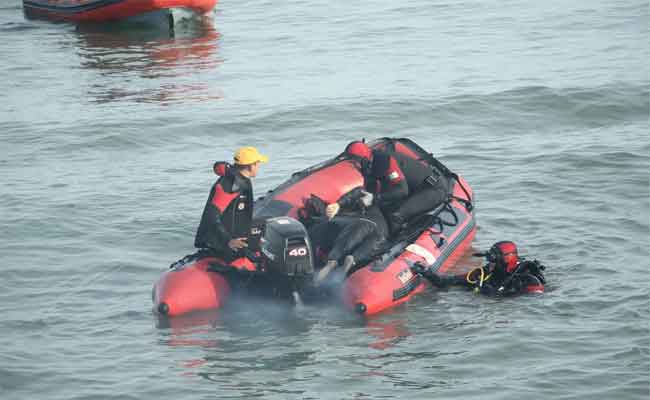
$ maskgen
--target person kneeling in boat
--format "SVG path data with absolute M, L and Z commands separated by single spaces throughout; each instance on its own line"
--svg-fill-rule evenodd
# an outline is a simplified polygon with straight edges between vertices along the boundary
M 459 285 L 469 287 L 478 293 L 490 296 L 508 296 L 529 293 L 544 293 L 545 279 L 542 272 L 546 268 L 537 260 L 527 260 L 518 255 L 517 245 L 510 241 L 501 241 L 496 243 L 486 253 L 475 253 L 475 255 L 485 257 L 487 263 L 483 266 L 471 270 L 464 276 L 439 276 L 430 270 L 415 266 L 415 272 L 419 273 L 429 280 L 434 285 L 442 288 L 452 285 Z
M 327 253 L 327 261 L 314 278 L 314 282 L 317 286 L 322 283 L 332 271 L 340 267 L 342 277 L 346 276 L 360 261 L 369 259 L 388 235 L 388 227 L 382 212 L 373 200 L 373 195 L 360 188 L 356 188 L 344 195 L 335 203 L 328 204 L 321 212 L 325 212 L 326 220 L 317 224 L 310 229 L 310 237 L 317 248 Z
M 195 238 L 195 247 L 212 251 L 216 255 L 223 257 L 225 261 L 230 261 L 237 257 L 248 245 L 246 241 L 251 229 L 253 206 L 253 189 L 251 179 L 257 176 L 260 164 L 268 162 L 268 157 L 261 154 L 253 147 L 242 147 L 234 155 L 234 166 L 222 161 L 214 164 L 214 172 L 220 177 L 212 187 L 209 194 Z
M 365 143 L 361 141 L 353 141 L 346 146 L 344 154 L 357 161 L 361 164 L 361 171 L 365 179 L 366 189 L 375 195 L 375 199 L 388 218 L 391 234 L 397 234 L 402 230 L 408 220 L 433 209 L 448 199 L 450 186 L 449 181 L 445 175 L 431 166 L 400 153 L 372 149 Z

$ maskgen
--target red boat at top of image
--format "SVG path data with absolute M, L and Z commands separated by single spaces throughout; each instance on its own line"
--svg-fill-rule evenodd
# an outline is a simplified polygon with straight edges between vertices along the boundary
M 324 257 L 315 250 L 308 232 L 315 217 L 308 204 L 316 197 L 326 203 L 337 202 L 343 195 L 365 185 L 359 163 L 344 153 L 317 165 L 293 174 L 291 178 L 255 202 L 253 216 L 254 222 L 249 239 L 250 255 L 227 262 L 213 254 L 200 251 L 175 262 L 154 285 L 152 295 L 154 311 L 161 315 L 176 316 L 196 311 L 220 308 L 235 292 L 302 299 L 306 302 L 313 299 L 340 299 L 347 309 L 363 315 L 372 315 L 405 302 L 430 285 L 421 272 L 425 270 L 441 274 L 458 274 L 454 269 L 458 259 L 468 251 L 476 231 L 472 202 L 473 198 L 472 190 L 463 178 L 452 172 L 425 150 L 409 139 L 382 138 L 368 144 L 374 149 L 417 160 L 448 181 L 450 189 L 445 201 L 430 211 L 409 219 L 403 229 L 389 237 L 371 256 L 358 262 L 339 285 L 324 290 L 313 285 L 313 272 L 324 263 Z
M 24 13 L 30 17 L 36 17 L 77 22 L 102 22 L 122 20 L 154 13 L 165 13 L 170 10 L 181 9 L 190 10 L 198 15 L 207 13 L 215 7 L 218 0 L 23 0 Z

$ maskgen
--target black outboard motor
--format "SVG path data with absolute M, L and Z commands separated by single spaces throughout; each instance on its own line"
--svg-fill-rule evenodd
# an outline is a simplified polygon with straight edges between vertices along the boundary
M 253 235 L 259 235 L 259 249 L 262 259 L 260 265 L 274 287 L 281 295 L 288 295 L 295 291 L 300 292 L 311 283 L 314 272 L 312 250 L 307 230 L 302 223 L 292 217 L 276 217 L 254 225 Z

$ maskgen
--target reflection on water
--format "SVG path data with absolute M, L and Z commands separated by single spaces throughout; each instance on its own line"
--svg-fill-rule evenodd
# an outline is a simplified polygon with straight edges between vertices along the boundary
M 370 335 L 377 339 L 369 343 L 369 347 L 379 350 L 384 350 L 394 346 L 408 337 L 410 333 L 406 325 L 406 321 L 402 319 L 396 319 L 387 321 L 377 320 L 371 320 L 367 321 L 366 328 L 369 335 Z
M 308 394 L 314 391 L 327 390 L 325 386 L 312 387 L 310 383 L 314 378 L 333 379 L 332 385 L 354 382 L 391 382 L 395 385 L 423 389 L 449 384 L 446 380 L 432 381 L 408 374 L 396 373 L 386 366 L 395 361 L 417 363 L 420 358 L 437 359 L 441 354 L 435 351 L 420 352 L 406 351 L 409 346 L 404 343 L 412 334 L 408 327 L 409 321 L 402 312 L 391 312 L 369 319 L 360 318 L 332 304 L 317 307 L 307 306 L 300 310 L 268 300 L 230 305 L 223 310 L 170 319 L 159 325 L 160 344 L 176 348 L 175 357 L 170 358 L 177 375 L 208 383 L 224 393 L 236 393 L 237 398 L 267 397 L 272 398 L 319 398 Z M 343 377 L 336 376 L 329 371 L 340 366 Z
M 218 343 L 214 340 L 206 340 L 207 336 L 214 337 L 223 332 L 247 341 L 265 340 L 274 336 L 279 337 L 289 337 L 311 334 L 312 328 L 321 321 L 325 321 L 329 324 L 358 328 L 360 332 L 365 332 L 368 339 L 368 347 L 376 349 L 385 349 L 395 345 L 410 335 L 407 325 L 407 321 L 402 318 L 394 318 L 391 313 L 387 313 L 378 318 L 364 319 L 334 306 L 305 307 L 306 311 L 295 308 L 285 303 L 271 302 L 264 304 L 259 300 L 243 303 L 235 304 L 231 304 L 224 309 L 197 312 L 175 317 L 157 316 L 156 325 L 162 336 L 161 343 L 171 346 L 185 346 L 214 347 Z
M 218 341 L 206 337 L 212 333 L 219 322 L 220 314 L 220 310 L 211 310 L 213 311 L 200 312 L 178 317 L 171 318 L 159 316 L 156 325 L 158 329 L 170 329 L 169 337 L 163 342 L 167 345 L 173 347 L 187 346 L 204 347 L 206 348 L 218 346 Z
M 78 43 L 78 53 L 81 59 L 80 68 L 98 72 L 99 76 L 89 85 L 89 96 L 93 102 L 102 103 L 124 100 L 139 102 L 166 103 L 193 100 L 199 101 L 220 99 L 224 96 L 219 89 L 210 88 L 206 79 L 202 76 L 218 67 L 223 61 L 218 52 L 220 35 L 214 26 L 214 21 L 208 15 L 184 20 L 176 24 L 173 30 L 131 25 L 81 25 L 77 27 Z
M 311 346 L 303 347 L 305 338 L 309 338 L 318 320 L 311 318 L 305 318 L 293 307 L 284 302 L 276 302 L 272 299 L 262 300 L 244 300 L 236 299 L 226 309 L 195 313 L 186 316 L 158 319 L 157 326 L 160 330 L 160 344 L 178 349 L 184 354 L 191 354 L 190 358 L 184 358 L 178 365 L 182 376 L 197 375 L 206 380 L 237 385 L 244 382 L 231 382 L 232 377 L 257 371 L 271 371 L 292 370 L 298 366 L 310 363 L 313 355 L 317 350 Z M 201 349 L 200 356 L 196 358 L 196 349 Z

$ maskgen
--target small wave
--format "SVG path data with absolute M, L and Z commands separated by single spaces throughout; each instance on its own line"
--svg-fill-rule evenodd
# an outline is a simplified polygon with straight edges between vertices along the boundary
M 352 100 L 335 104 L 329 103 L 303 106 L 271 112 L 265 115 L 244 116 L 231 121 L 213 122 L 197 131 L 205 131 L 207 136 L 217 127 L 240 134 L 257 135 L 261 130 L 272 136 L 297 129 L 320 129 L 330 135 L 346 135 L 339 121 L 346 121 L 346 126 L 354 126 L 354 129 L 381 134 L 382 127 L 395 125 L 395 121 L 402 121 L 402 132 L 413 130 L 421 131 L 422 126 L 444 126 L 447 131 L 451 129 L 466 130 L 468 125 L 495 125 L 500 129 L 511 128 L 521 132 L 544 129 L 550 126 L 570 126 L 590 128 L 618 124 L 631 121 L 646 121 L 649 116 L 650 103 L 647 85 L 619 83 L 596 87 L 553 88 L 545 86 L 527 86 L 486 94 L 472 94 L 438 98 L 367 99 L 363 101 Z
M 36 25 L 29 24 L 25 23 L 10 22 L 0 25 L 0 32 L 9 34 L 15 32 L 22 32 L 36 30 L 40 28 Z M 0 11 L 4 9 L 0 8 Z
M 641 154 L 624 151 L 616 151 L 614 152 L 605 152 L 600 155 L 601 159 L 605 162 L 619 165 L 629 163 L 639 163 L 637 162 L 645 163 L 649 160 L 647 154 Z
M 151 311 L 133 310 L 129 310 L 125 311 L 121 311 L 117 313 L 108 316 L 107 318 L 113 320 L 126 320 L 130 321 L 135 320 L 141 320 L 147 318 L 151 315 Z
M 79 138 L 73 138 L 61 143 L 53 143 L 43 148 L 42 151 L 50 151 L 56 154 L 67 152 L 77 152 L 81 150 L 99 150 L 103 151 L 114 150 L 131 150 L 141 148 L 150 148 L 150 146 L 157 144 L 162 140 L 153 135 L 142 135 L 141 132 L 147 132 L 150 128 L 151 121 L 139 121 L 131 122 L 130 126 L 117 129 L 109 122 L 91 122 L 84 120 L 80 120 L 76 126 L 70 129 L 75 131 Z
M 19 389 L 28 385 L 33 382 L 33 378 L 32 374 L 22 373 L 17 372 L 2 368 L 0 371 L 0 390 L 10 392 L 10 391 Z
M 626 167 L 636 167 L 643 163 L 647 163 L 648 157 L 644 155 L 625 151 L 585 153 L 579 149 L 575 151 L 565 152 L 559 152 L 552 154 L 537 155 L 533 157 L 542 162 L 550 162 L 567 169 L 580 171 L 585 170 L 592 170 L 598 168 L 605 168 L 618 169 Z
M 544 124 L 552 124 L 598 126 L 626 121 L 647 119 L 649 114 L 648 86 L 637 86 L 621 84 L 590 88 L 566 88 L 556 89 L 544 86 L 528 86 L 485 95 L 465 95 L 451 98 L 448 104 L 449 110 L 461 115 L 490 116 L 499 119 L 511 117 L 521 121 L 539 121 Z
M 115 399 L 116 400 L 138 400 L 142 397 L 137 397 L 129 394 L 123 393 L 113 394 L 103 393 L 95 393 L 87 395 L 80 395 L 70 398 L 70 400 L 96 400 L 97 398 L 101 398 L 107 400 Z
M 44 319 L 40 318 L 33 320 L 9 320 L 4 322 L 3 324 L 6 329 L 10 329 L 18 331 L 33 331 L 42 330 L 52 326 L 63 324 L 68 321 L 61 318 L 54 318 Z
M 16 5 L 8 5 L 4 4 L 6 5 L 0 6 L 0 11 L 10 10 L 14 11 L 15 10 L 22 10 L 22 6 L 18 4 Z

